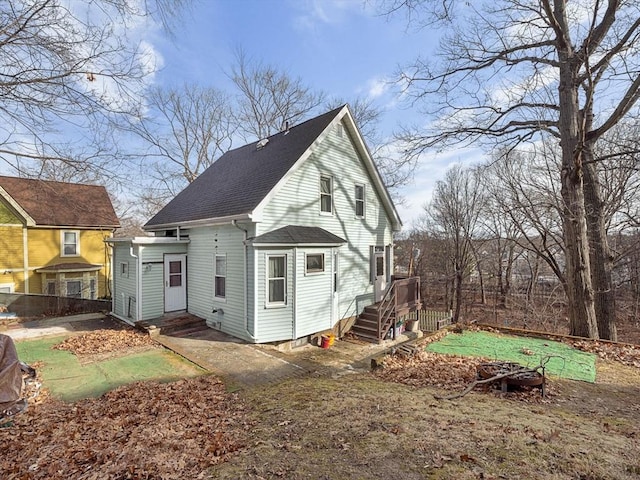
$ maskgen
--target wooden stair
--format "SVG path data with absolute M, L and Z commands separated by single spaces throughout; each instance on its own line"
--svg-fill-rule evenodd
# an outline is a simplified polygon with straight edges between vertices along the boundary
M 191 314 L 185 313 L 185 314 L 163 318 L 158 321 L 146 322 L 137 322 L 139 326 L 149 331 L 153 329 L 159 330 L 158 334 L 177 337 L 183 337 L 203 331 L 209 328 L 206 323 L 206 320 Z
M 389 330 L 394 329 L 398 318 L 408 313 L 421 308 L 420 291 L 420 277 L 410 277 L 402 278 L 394 277 L 380 302 L 365 307 L 351 328 L 351 332 L 365 341 L 380 343 L 386 338 Z M 393 330 L 393 337 L 395 340 L 395 330 Z
M 351 332 L 361 339 L 369 342 L 380 343 L 389 329 L 379 336 L 378 333 L 378 311 L 380 303 L 366 306 L 351 328 Z

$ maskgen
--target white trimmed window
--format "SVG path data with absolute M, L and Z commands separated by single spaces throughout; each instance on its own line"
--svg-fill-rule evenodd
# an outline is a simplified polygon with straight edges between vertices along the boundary
M 89 280 L 89 292 L 90 296 L 89 298 L 94 301 L 97 297 L 96 286 L 96 280 L 92 278 L 92 279 Z
M 55 296 L 57 294 L 56 289 L 56 281 L 54 280 L 48 280 L 46 286 L 47 291 L 46 292 L 47 295 L 51 295 Z
M 61 231 L 61 241 L 62 247 L 61 256 L 80 256 L 80 231 Z
M 332 181 L 332 177 L 327 175 L 320 175 L 320 210 L 322 213 L 326 213 L 330 214 L 333 213 L 332 205 L 333 189 Z
M 357 184 L 355 186 L 355 216 L 359 218 L 365 218 L 365 186 Z
M 320 253 L 321 254 L 306 254 L 306 273 L 308 274 L 319 273 L 324 272 L 324 254 Z
M 286 255 L 267 255 L 267 305 L 286 305 Z
M 215 254 L 215 263 L 214 286 L 214 295 L 216 298 L 225 299 L 226 297 L 226 281 L 227 259 L 226 254 Z

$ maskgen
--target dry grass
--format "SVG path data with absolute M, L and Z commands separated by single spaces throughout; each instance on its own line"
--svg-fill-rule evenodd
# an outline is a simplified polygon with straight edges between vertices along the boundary
M 436 401 L 433 395 L 444 391 L 434 387 L 415 387 L 381 380 L 369 374 L 345 376 L 337 379 L 313 378 L 297 380 L 242 394 L 250 409 L 251 420 L 255 425 L 248 448 L 225 463 L 211 470 L 212 478 L 221 479 L 370 479 L 513 479 L 640 479 L 640 451 L 636 430 L 640 420 L 637 404 L 640 380 L 637 370 L 633 386 L 592 385 L 580 382 L 554 381 L 555 397 L 550 403 L 510 400 L 491 393 L 472 393 L 455 401 Z

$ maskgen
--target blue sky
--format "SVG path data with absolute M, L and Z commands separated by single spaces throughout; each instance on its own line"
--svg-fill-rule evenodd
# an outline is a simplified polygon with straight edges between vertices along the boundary
M 315 89 L 324 91 L 328 96 L 346 99 L 362 96 L 373 99 L 376 106 L 383 110 L 381 133 L 389 138 L 401 122 L 419 122 L 420 118 L 415 111 L 401 104 L 397 90 L 390 82 L 399 65 L 405 64 L 420 54 L 428 56 L 436 46 L 437 38 L 433 32 L 408 28 L 405 18 L 400 15 L 390 19 L 379 14 L 372 2 L 365 3 L 361 0 L 204 0 L 194 5 L 192 12 L 177 29 L 173 42 L 159 36 L 151 42 L 162 59 L 163 66 L 154 79 L 161 85 L 177 85 L 188 82 L 231 90 L 230 83 L 226 75 L 234 60 L 234 50 L 240 47 L 251 58 L 280 68 Z M 437 157 L 429 156 L 424 159 L 413 183 L 403 191 L 408 204 L 398 207 L 406 228 L 421 213 L 424 202 L 428 200 L 435 181 L 442 178 L 448 164 L 458 160 L 457 153 Z

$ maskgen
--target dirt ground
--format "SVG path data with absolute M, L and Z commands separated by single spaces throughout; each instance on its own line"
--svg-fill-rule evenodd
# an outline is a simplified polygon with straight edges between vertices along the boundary
M 477 359 L 451 357 L 425 352 L 409 357 L 387 356 L 383 368 L 370 373 L 318 374 L 230 394 L 212 375 L 165 384 L 150 382 L 121 387 L 99 398 L 64 404 L 48 400 L 17 417 L 13 425 L 0 429 L 0 479 L 179 479 L 186 478 L 243 479 L 521 479 L 640 480 L 640 402 L 640 368 L 636 366 L 640 353 L 634 349 L 614 352 L 603 351 L 597 363 L 596 384 L 551 378 L 544 400 L 538 390 L 502 394 L 493 390 L 479 390 L 452 401 L 438 400 L 433 396 L 458 392 L 474 378 Z

